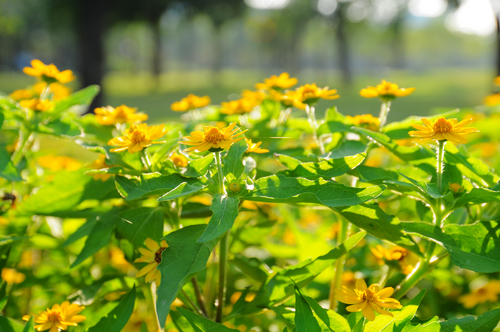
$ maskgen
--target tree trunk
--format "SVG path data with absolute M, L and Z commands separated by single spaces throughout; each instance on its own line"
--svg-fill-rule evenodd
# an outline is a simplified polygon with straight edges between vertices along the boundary
M 151 22 L 153 34 L 153 39 L 154 45 L 152 61 L 152 72 L 156 87 L 157 91 L 160 87 L 160 81 L 162 70 L 162 52 L 161 31 L 160 20 L 161 16 L 159 16 L 154 18 Z
M 104 21 L 104 16 L 105 10 L 104 1 L 98 0 L 79 0 L 80 16 L 77 25 L 78 44 L 80 48 L 80 77 L 83 87 L 95 84 L 101 86 L 101 91 L 92 102 L 87 112 L 91 114 L 96 107 L 103 106 L 103 100 L 104 92 L 102 88 L 102 81 L 104 73 L 104 58 L 103 37 L 105 32 Z
M 406 54 L 404 44 L 404 36 L 403 32 L 404 24 L 404 15 L 398 15 L 394 20 L 391 25 L 392 35 L 391 47 L 392 51 L 392 64 L 393 68 L 400 69 L 404 69 L 406 62 Z
M 222 25 L 216 24 L 214 30 L 214 58 L 212 70 L 213 84 L 214 86 L 218 87 L 222 85 L 223 81 L 222 75 L 222 71 L 224 66 L 224 59 L 223 55 L 224 53 L 223 46 L 222 29 Z
M 337 22 L 336 31 L 337 46 L 339 59 L 339 65 L 341 73 L 342 81 L 343 85 L 351 85 L 352 81 L 352 73 L 349 44 L 345 30 L 347 22 L 343 12 L 343 8 L 342 4 L 339 4 L 334 16 Z

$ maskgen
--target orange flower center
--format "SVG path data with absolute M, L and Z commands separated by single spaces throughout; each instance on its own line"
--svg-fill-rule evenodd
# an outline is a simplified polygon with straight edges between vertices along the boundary
M 134 143 L 138 143 L 146 140 L 145 137 L 144 133 L 138 130 L 134 130 L 131 136 L 130 137 L 130 141 Z
M 161 256 L 163 251 L 167 248 L 164 247 L 162 247 L 156 251 L 155 256 L 155 263 L 156 261 L 159 265 L 161 262 L 162 256 Z
M 375 296 L 375 292 L 369 289 L 368 289 L 364 291 L 361 297 L 362 297 L 363 301 L 371 301 L 373 300 Z
M 115 119 L 119 121 L 126 122 L 127 120 L 127 116 L 126 112 L 122 109 L 116 109 Z
M 217 127 L 211 127 L 205 134 L 205 141 L 208 142 L 215 144 L 223 140 L 224 140 L 224 136 Z
M 439 118 L 435 123 L 433 126 L 433 129 L 435 133 L 447 133 L 451 132 L 452 128 L 452 124 L 449 122 L 444 118 Z
M 47 320 L 51 322 L 60 322 L 62 320 L 61 315 L 62 314 L 58 311 L 53 311 L 51 309 L 47 316 Z

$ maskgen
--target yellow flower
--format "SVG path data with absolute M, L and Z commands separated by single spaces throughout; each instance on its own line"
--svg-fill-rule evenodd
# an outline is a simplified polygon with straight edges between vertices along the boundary
M 220 112 L 224 114 L 232 115 L 235 114 L 242 114 L 251 112 L 256 105 L 257 107 L 256 101 L 252 99 L 241 98 L 241 99 L 221 103 L 221 108 Z
M 500 93 L 493 93 L 495 94 L 491 94 L 485 97 L 483 101 L 484 105 L 493 107 L 494 106 L 500 105 Z
M 73 158 L 65 156 L 45 155 L 37 159 L 37 162 L 41 167 L 55 171 L 61 170 L 63 169 L 67 170 L 72 171 L 79 169 L 81 165 L 80 162 Z
M 109 253 L 110 253 L 110 257 L 109 262 L 113 267 L 125 273 L 127 273 L 130 271 L 136 271 L 134 266 L 128 261 L 126 260 L 124 252 L 119 248 L 117 247 L 111 247 Z
M 182 154 L 175 152 L 168 158 L 174 163 L 174 165 L 177 167 L 187 167 L 188 163 L 188 159 Z
M 263 142 L 259 142 L 253 143 L 251 139 L 244 138 L 248 146 L 248 148 L 246 151 L 246 153 L 265 153 L 269 152 L 269 150 L 260 148 L 260 146 L 262 143 Z
M 500 86 L 500 76 L 497 76 L 494 80 L 494 84 L 498 86 Z
M 139 248 L 140 252 L 143 256 L 135 260 L 134 263 L 139 263 L 141 262 L 149 264 L 143 268 L 137 273 L 136 278 L 146 275 L 145 281 L 148 283 L 154 281 L 159 287 L 161 279 L 161 274 L 157 267 L 161 262 L 162 257 L 162 253 L 168 246 L 165 240 L 162 240 L 160 245 L 155 241 L 149 238 L 145 239 L 145 244 L 148 249 L 143 248 Z
M 393 83 L 382 80 L 382 84 L 379 84 L 375 87 L 370 86 L 360 91 L 360 96 L 367 98 L 379 97 L 383 100 L 387 101 L 395 99 L 397 97 L 402 97 L 410 95 L 416 88 L 399 88 L 398 85 Z
M 463 127 L 473 119 L 468 118 L 457 123 L 457 119 L 451 119 L 447 120 L 442 116 L 433 123 L 427 119 L 422 118 L 422 121 L 426 126 L 415 124 L 411 126 L 419 131 L 409 131 L 410 136 L 424 139 L 445 140 L 451 141 L 455 143 L 467 143 L 468 141 L 464 136 L 471 133 L 479 132 L 476 127 Z
M 461 189 L 461 188 L 460 184 L 456 183 L 452 183 L 449 185 L 449 189 L 454 193 L 458 193 Z
M 25 275 L 22 273 L 18 272 L 14 269 L 10 268 L 3 268 L 1 272 L 1 277 L 6 283 L 10 285 L 22 283 L 25 279 Z
M 10 97 L 16 101 L 25 100 L 33 98 L 33 94 L 30 90 L 24 89 L 20 89 L 22 90 L 16 90 L 9 95 Z
M 488 301 L 495 303 L 497 303 L 498 299 L 498 295 L 500 294 L 500 281 L 489 281 L 486 285 L 479 288 L 473 291 L 472 293 L 464 295 L 459 298 L 459 302 L 460 302 L 467 308 L 472 308 L 481 303 L 484 303 Z
M 392 313 L 381 308 L 394 309 L 400 309 L 402 307 L 398 300 L 390 298 L 394 291 L 393 287 L 388 287 L 381 290 L 379 285 L 375 284 L 371 285 L 368 289 L 364 279 L 357 279 L 354 289 L 350 289 L 344 285 L 341 290 L 337 290 L 335 294 L 335 298 L 342 303 L 351 304 L 345 309 L 350 312 L 357 312 L 361 311 L 366 318 L 372 322 L 375 318 L 375 311 L 383 315 L 393 316 Z
M 35 59 L 31 61 L 31 67 L 26 67 L 22 69 L 24 73 L 30 76 L 38 77 L 45 81 L 50 82 L 57 81 L 61 83 L 67 83 L 72 81 L 76 78 L 71 70 L 65 70 L 60 72 L 54 64 L 45 65 L 44 63 L 39 60 Z
M 260 91 L 243 90 L 241 94 L 242 98 L 248 100 L 253 100 L 257 106 L 258 105 L 265 99 L 266 95 L 264 92 Z
M 380 119 L 370 114 L 365 114 L 363 115 L 357 115 L 353 117 L 349 116 L 346 117 L 347 119 L 351 124 L 360 126 L 364 128 L 366 128 L 373 131 L 378 131 L 380 124 Z
M 207 96 L 199 97 L 193 94 L 190 94 L 186 97 L 181 99 L 181 101 L 174 102 L 171 106 L 171 110 L 179 112 L 182 112 L 200 108 L 204 107 L 210 104 L 211 100 L 209 96 Z
M 399 246 L 395 246 L 390 249 L 386 249 L 381 246 L 382 245 L 378 245 L 374 248 L 369 248 L 375 257 L 379 260 L 379 264 L 384 264 L 384 259 L 388 261 L 397 261 L 401 269 L 402 273 L 407 275 L 413 271 L 415 267 L 419 260 L 417 256 L 410 252 L 406 249 Z
M 77 326 L 77 324 L 82 322 L 87 318 L 82 315 L 77 315 L 86 307 L 75 304 L 70 304 L 69 301 L 65 301 L 60 305 L 55 303 L 51 308 L 39 313 L 38 315 L 35 315 L 34 322 L 39 325 L 34 326 L 37 331 L 42 331 L 49 330 L 49 332 L 57 332 L 61 330 L 66 330 L 70 326 Z M 29 321 L 31 315 L 25 315 L 21 318 L 26 321 Z
M 314 82 L 313 84 L 307 84 L 298 88 L 294 91 L 288 91 L 286 95 L 282 98 L 288 99 L 293 101 L 294 106 L 300 109 L 306 109 L 306 104 L 311 105 L 317 103 L 321 99 L 326 99 L 330 100 L 339 98 L 340 97 L 337 93 L 337 90 L 333 89 L 331 90 L 327 87 L 322 88 L 318 88 Z
M 91 169 L 102 169 L 111 167 L 111 165 L 109 165 L 105 162 L 106 156 L 103 154 L 99 154 L 98 159 L 97 159 L 90 164 Z M 106 181 L 113 175 L 111 174 L 102 173 L 100 174 L 93 174 L 93 179 L 97 181 L 97 180 Z
M 96 108 L 94 111 L 96 115 L 96 120 L 99 124 L 104 125 L 113 125 L 121 123 L 130 123 L 146 121 L 148 119 L 148 115 L 141 113 L 135 113 L 138 108 L 133 108 L 123 105 L 114 108 L 110 106 L 100 108 Z
M 280 76 L 272 75 L 271 77 L 264 79 L 264 83 L 258 83 L 254 86 L 258 89 L 263 90 L 282 89 L 286 89 L 291 87 L 297 84 L 298 81 L 297 78 L 291 78 L 288 73 L 284 72 L 279 75 Z
M 294 100 L 290 99 L 289 95 L 283 94 L 276 90 L 270 90 L 268 97 L 272 100 L 281 102 L 283 106 L 287 107 L 292 107 L 293 105 L 293 101 Z
M 59 83 L 55 82 L 50 84 L 49 85 L 49 89 L 52 94 L 52 99 L 55 100 L 60 100 L 65 98 L 71 94 L 72 90 L 72 89 Z M 46 82 L 42 81 L 37 83 L 33 86 L 33 91 L 39 96 L 41 95 L 47 86 Z
M 153 144 L 158 144 L 163 142 L 152 142 L 152 141 L 161 137 L 167 132 L 163 124 L 161 125 L 148 127 L 147 124 L 141 124 L 139 125 L 134 125 L 126 131 L 124 136 L 114 138 L 109 141 L 107 145 L 113 145 L 119 147 L 109 150 L 112 152 L 121 152 L 126 150 L 130 153 L 138 152 L 149 146 Z
M 184 151 L 198 151 L 198 152 L 210 150 L 212 149 L 217 150 L 228 148 L 234 143 L 244 138 L 245 137 L 235 138 L 248 130 L 237 133 L 240 128 L 233 129 L 237 123 L 232 123 L 227 127 L 222 129 L 212 126 L 205 126 L 204 131 L 197 131 L 191 132 L 190 136 L 183 137 L 188 141 L 180 141 L 179 144 L 193 145 Z
M 18 103 L 23 107 L 25 107 L 31 109 L 35 111 L 39 111 L 43 112 L 51 110 L 53 108 L 54 104 L 50 101 L 46 99 L 45 100 L 41 100 L 37 98 L 33 98 L 35 99 L 26 100 L 22 100 Z

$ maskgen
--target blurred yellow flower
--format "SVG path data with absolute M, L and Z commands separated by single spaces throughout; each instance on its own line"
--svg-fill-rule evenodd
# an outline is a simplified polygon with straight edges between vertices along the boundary
M 485 285 L 475 290 L 469 294 L 464 295 L 459 298 L 459 302 L 460 302 L 467 308 L 472 308 L 481 303 L 489 302 L 497 303 L 499 298 L 500 290 L 500 281 L 494 280 L 489 282 Z
M 319 88 L 314 82 L 313 84 L 307 84 L 298 88 L 294 91 L 288 91 L 286 95 L 282 98 L 288 99 L 293 101 L 294 106 L 300 109 L 305 109 L 307 104 L 311 106 L 317 103 L 321 99 L 326 99 L 331 100 L 336 99 L 340 97 L 335 89 L 329 90 L 329 87 Z
M 135 260 L 134 263 L 148 263 L 148 265 L 143 268 L 137 273 L 136 278 L 146 275 L 145 281 L 148 283 L 154 281 L 158 287 L 161 281 L 161 274 L 157 267 L 161 262 L 162 258 L 162 253 L 168 246 L 165 240 L 162 240 L 160 245 L 155 241 L 149 238 L 147 238 L 144 243 L 148 249 L 143 248 L 139 248 L 140 252 L 143 256 Z
M 99 124 L 104 125 L 113 125 L 121 123 L 132 123 L 145 121 L 148 119 L 148 115 L 141 113 L 135 113 L 137 110 L 137 108 L 132 108 L 125 105 L 122 105 L 115 108 L 110 106 L 98 108 L 97 107 L 94 111 L 96 115 L 96 120 Z
M 77 326 L 77 324 L 86 320 L 86 317 L 82 315 L 77 315 L 86 308 L 77 304 L 70 304 L 69 301 L 65 301 L 60 305 L 55 303 L 51 308 L 39 313 L 38 315 L 35 315 L 34 322 L 39 325 L 34 326 L 37 331 L 42 331 L 49 330 L 49 332 L 57 332 L 61 330 L 66 330 L 70 326 Z M 26 321 L 29 321 L 31 315 L 25 315 L 21 318 Z
M 468 141 L 464 136 L 471 133 L 479 132 L 477 128 L 471 127 L 463 127 L 473 119 L 466 119 L 457 123 L 457 119 L 451 119 L 447 120 L 442 116 L 433 123 L 426 118 L 422 118 L 422 121 L 426 126 L 415 124 L 412 125 L 413 128 L 418 129 L 418 131 L 410 131 L 409 135 L 413 137 L 438 140 L 447 140 L 456 143 L 467 143 Z
M 107 157 L 103 154 L 99 154 L 97 159 L 90 164 L 91 169 L 103 169 L 111 167 L 111 165 L 109 165 L 105 162 L 106 158 Z M 100 174 L 94 174 L 92 175 L 93 179 L 97 181 L 97 180 L 106 181 L 113 175 L 111 174 L 102 173 Z
M 379 97 L 383 100 L 388 101 L 395 99 L 397 97 L 402 97 L 410 95 L 416 88 L 399 88 L 398 85 L 393 83 L 382 80 L 382 84 L 379 84 L 375 87 L 370 86 L 360 91 L 360 96 L 367 98 Z
M 494 80 L 494 84 L 500 86 L 500 76 L 497 76 Z
M 37 158 L 37 162 L 41 167 L 55 171 L 64 169 L 69 171 L 73 171 L 78 169 L 82 166 L 79 161 L 73 158 L 65 156 L 58 156 L 49 154 L 51 155 L 47 155 Z
M 291 87 L 297 84 L 298 81 L 297 78 L 291 78 L 288 73 L 284 72 L 279 75 L 280 76 L 272 75 L 271 77 L 264 79 L 264 83 L 257 83 L 256 82 L 255 87 L 260 90 L 283 89 L 286 89 Z
M 29 76 L 38 77 L 43 80 L 49 82 L 59 81 L 61 83 L 67 83 L 72 81 L 76 78 L 71 70 L 65 70 L 61 72 L 58 69 L 54 64 L 45 65 L 43 62 L 37 59 L 31 61 L 31 67 L 27 67 L 23 68 L 23 72 Z
M 22 283 L 25 279 L 25 275 L 23 273 L 17 272 L 17 270 L 10 268 L 3 268 L 1 272 L 1 277 L 6 283 L 10 285 Z
M 18 103 L 23 107 L 25 107 L 31 109 L 35 111 L 39 111 L 43 112 L 51 110 L 53 108 L 54 104 L 50 101 L 46 99 L 45 100 L 41 100 L 38 98 L 33 98 L 35 99 L 26 100 L 22 100 Z
M 370 248 L 370 250 L 375 257 L 377 258 L 380 265 L 384 264 L 384 259 L 388 261 L 397 261 L 400 267 L 403 274 L 407 274 L 411 273 L 414 269 L 419 260 L 417 256 L 410 252 L 406 249 L 399 246 L 395 246 L 389 249 L 386 249 L 380 245 L 378 245 L 374 248 Z
M 150 127 L 146 124 L 141 124 L 137 125 L 133 125 L 126 131 L 124 136 L 114 138 L 109 141 L 108 145 L 118 146 L 119 147 L 109 150 L 112 152 L 121 152 L 126 150 L 130 153 L 133 153 L 141 151 L 145 148 L 150 146 L 153 144 L 158 144 L 163 142 L 151 142 L 154 140 L 164 136 L 167 131 L 164 127 L 164 125 L 150 126 Z
M 109 261 L 111 265 L 112 266 L 117 269 L 127 274 L 128 273 L 134 271 L 135 271 L 135 267 L 128 261 L 126 260 L 124 252 L 119 248 L 117 247 L 111 247 L 109 253 L 110 251 L 110 259 Z
M 200 97 L 193 94 L 190 94 L 186 97 L 181 99 L 181 101 L 174 102 L 171 106 L 171 110 L 178 112 L 182 112 L 200 108 L 204 107 L 210 104 L 211 100 L 209 96 L 206 96 Z
M 363 127 L 364 128 L 374 131 L 378 131 L 380 124 L 380 119 L 370 114 L 365 114 L 361 115 L 357 115 L 353 117 L 349 116 L 346 116 L 347 119 L 351 124 Z
M 66 86 L 56 82 L 49 84 L 49 89 L 52 94 L 52 99 L 56 101 L 59 100 L 63 99 L 70 95 L 72 91 L 72 89 Z M 33 90 L 37 96 L 40 96 L 44 91 L 47 86 L 46 82 L 42 81 L 37 83 L 33 85 Z
M 452 183 L 449 185 L 449 189 L 454 193 L 460 192 L 461 188 L 460 184 L 456 183 Z
M 228 148 L 234 143 L 244 138 L 243 133 L 248 130 L 245 130 L 238 133 L 239 128 L 234 129 L 236 123 L 232 123 L 227 127 L 222 129 L 212 126 L 205 126 L 204 131 L 197 131 L 191 132 L 190 136 L 183 137 L 187 141 L 181 141 L 177 143 L 182 144 L 191 145 L 193 146 L 184 151 L 198 151 L 198 152 L 210 150 L 218 150 Z M 237 138 L 235 137 L 242 135 L 241 137 Z
M 276 90 L 270 90 L 268 95 L 271 100 L 278 101 L 282 103 L 285 107 L 292 107 L 293 105 L 293 99 L 289 98 L 291 97 L 286 95 L 287 94 L 282 94 L 282 93 Z
M 262 143 L 263 142 L 259 142 L 253 143 L 251 139 L 244 138 L 248 146 L 248 148 L 246 151 L 246 153 L 257 153 L 262 154 L 260 153 L 265 153 L 269 152 L 269 150 L 260 148 L 260 146 Z
M 27 269 L 28 268 L 32 268 L 40 262 L 40 251 L 33 249 L 31 250 L 23 250 L 18 266 L 19 268 L 23 268 Z
M 348 288 L 354 288 L 356 284 L 356 280 L 355 275 L 352 271 L 346 271 L 342 274 L 341 281 L 342 286 L 346 286 Z
M 16 90 L 8 96 L 16 101 L 24 100 L 33 98 L 33 96 L 34 96 L 32 91 L 25 89 L 19 89 L 21 90 Z
M 220 112 L 227 115 L 240 114 L 248 113 L 252 111 L 254 107 L 258 105 L 254 99 L 250 99 L 242 98 L 240 99 L 221 103 L 221 108 Z
M 494 106 L 500 105 L 500 93 L 494 93 L 489 95 L 488 95 L 484 98 L 483 103 L 484 105 L 493 107 Z
M 177 167 L 187 167 L 188 165 L 188 160 L 184 155 L 180 153 L 175 152 L 171 154 L 171 155 L 169 158 L 174 164 Z
M 375 284 L 371 285 L 368 289 L 364 279 L 358 279 L 355 284 L 355 288 L 351 289 L 345 286 L 335 292 L 335 298 L 342 303 L 351 305 L 345 308 L 350 312 L 359 312 L 361 311 L 366 318 L 371 321 L 375 320 L 375 311 L 383 315 L 393 316 L 393 314 L 382 308 L 393 309 L 398 309 L 403 308 L 398 300 L 390 298 L 394 291 L 393 287 L 388 287 L 381 290 L 379 285 Z

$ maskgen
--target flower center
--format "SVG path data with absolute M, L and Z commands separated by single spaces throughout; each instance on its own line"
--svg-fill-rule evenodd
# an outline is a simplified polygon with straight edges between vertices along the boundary
M 47 320 L 51 322 L 58 322 L 62 320 L 61 315 L 61 313 L 57 311 L 50 311 L 47 316 Z
M 134 130 L 131 135 L 130 139 L 132 142 L 137 143 L 142 142 L 146 140 L 145 137 L 144 133 L 138 130 Z
M 444 118 L 439 118 L 435 123 L 433 126 L 433 129 L 435 133 L 447 133 L 451 132 L 452 128 L 452 124 Z
M 369 289 L 368 289 L 363 292 L 362 297 L 363 301 L 372 301 L 375 296 L 375 292 Z
M 208 142 L 215 144 L 219 142 L 220 141 L 224 140 L 224 136 L 217 127 L 212 127 L 206 132 L 205 137 L 205 141 Z
M 162 247 L 156 251 L 155 256 L 155 262 L 159 263 L 157 264 L 161 263 L 162 253 L 166 248 L 164 247 Z

